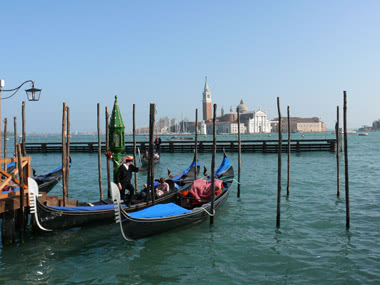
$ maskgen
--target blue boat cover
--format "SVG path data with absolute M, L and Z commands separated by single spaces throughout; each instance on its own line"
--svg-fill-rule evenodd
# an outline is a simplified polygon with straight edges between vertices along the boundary
M 7 164 L 7 168 L 14 167 L 16 166 L 16 163 L 14 162 L 10 162 L 12 163 Z
M 10 190 L 3 190 L 1 193 L 5 194 L 14 192 L 19 191 L 20 191 L 20 189 L 18 186 L 17 188 L 13 188 Z
M 191 168 L 195 166 L 195 161 L 193 161 L 191 165 L 180 174 L 172 178 L 173 181 L 176 181 L 180 179 L 181 177 L 189 172 Z M 197 163 L 197 167 L 201 166 L 200 165 L 199 160 Z
M 134 218 L 157 218 L 175 216 L 191 212 L 193 211 L 189 210 L 188 210 L 179 206 L 174 203 L 169 203 L 165 204 L 158 204 L 148 208 L 138 211 L 131 213 L 129 213 L 130 216 Z
M 228 158 L 226 157 L 225 156 L 222 162 L 222 163 L 218 169 L 215 174 L 216 177 L 226 171 L 231 165 L 231 164 Z
M 60 166 L 55 169 L 45 174 L 40 175 L 36 176 L 39 178 L 43 178 L 47 176 L 48 176 L 53 173 L 61 170 L 62 168 L 62 166 Z M 71 161 L 70 163 L 69 161 L 69 167 L 73 166 L 72 165 Z

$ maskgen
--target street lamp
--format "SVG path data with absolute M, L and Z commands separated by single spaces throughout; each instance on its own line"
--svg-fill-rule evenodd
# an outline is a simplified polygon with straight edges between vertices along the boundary
M 5 85 L 3 79 L 0 79 L 0 157 L 1 155 L 1 101 L 4 100 L 8 99 L 14 96 L 24 84 L 29 83 L 33 86 L 29 89 L 25 90 L 26 92 L 28 101 L 39 101 L 41 92 L 41 89 L 38 89 L 34 87 L 34 82 L 33 80 L 29 80 L 25 81 L 20 85 L 17 87 L 13 89 L 3 89 Z M 13 92 L 11 95 L 2 98 L 1 93 L 4 92 Z
M 14 91 L 12 94 L 6 97 L 2 98 L 0 96 L 0 100 L 3 100 L 8 99 L 14 96 L 24 84 L 29 83 L 33 84 L 32 85 L 32 88 L 24 90 L 26 91 L 28 101 L 39 101 L 41 92 L 41 89 L 38 89 L 34 87 L 34 81 L 30 80 L 27 80 L 17 87 L 13 89 L 7 89 L 9 90 L 3 89 L 2 89 L 4 86 L 4 80 L 1 80 L 0 78 L 0 94 L 1 96 L 1 92 L 10 92 Z

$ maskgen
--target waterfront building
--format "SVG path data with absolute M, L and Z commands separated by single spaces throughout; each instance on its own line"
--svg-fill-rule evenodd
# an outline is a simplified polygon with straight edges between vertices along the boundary
M 238 134 L 238 123 L 236 122 L 229 122 L 225 123 L 222 123 L 217 125 L 217 133 L 220 134 Z M 243 124 L 245 123 L 240 123 L 240 133 L 246 133 L 246 126 Z
M 310 132 L 326 132 L 327 128 L 325 123 L 320 119 L 322 118 L 314 117 L 310 118 L 290 117 L 290 131 L 293 132 L 309 133 Z M 287 117 L 282 117 L 281 120 L 281 127 L 283 132 L 288 132 L 288 126 Z M 278 118 L 275 118 L 272 122 L 272 128 L 273 132 L 278 132 Z
M 207 126 L 204 121 L 201 121 L 198 127 L 199 129 L 199 134 L 202 135 L 207 135 Z
M 217 121 L 215 125 L 217 134 L 237 134 L 238 132 L 238 124 L 235 120 L 235 122 L 225 122 Z M 212 122 L 208 122 L 206 125 L 207 130 L 207 134 L 212 134 L 213 132 L 213 126 Z M 240 132 L 242 133 L 246 133 L 246 128 L 244 124 L 245 123 L 240 123 Z

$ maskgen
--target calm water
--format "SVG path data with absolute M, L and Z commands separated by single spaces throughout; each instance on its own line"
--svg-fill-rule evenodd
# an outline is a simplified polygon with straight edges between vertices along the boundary
M 349 135 L 349 158 L 351 221 L 350 233 L 345 231 L 344 160 L 341 159 L 342 178 L 341 199 L 336 198 L 336 161 L 334 153 L 311 153 L 291 154 L 291 178 L 290 199 L 286 200 L 286 155 L 283 156 L 281 228 L 276 230 L 277 154 L 242 154 L 242 164 L 241 199 L 236 198 L 236 182 L 232 187 L 232 192 L 224 208 L 217 213 L 214 225 L 210 227 L 208 221 L 196 226 L 128 243 L 123 240 L 116 224 L 87 228 L 77 228 L 59 232 L 36 235 L 29 233 L 25 244 L 0 249 L 0 282 L 12 284 L 77 284 L 121 283 L 142 284 L 165 283 L 215 283 L 306 284 L 380 284 L 380 146 L 380 133 L 370 133 L 368 137 Z M 97 154 L 72 154 L 73 164 L 70 173 L 69 198 L 92 201 L 98 199 Z M 187 167 L 193 158 L 191 154 L 165 154 L 155 169 L 157 176 L 164 176 L 168 167 L 175 173 Z M 39 173 L 50 170 L 60 164 L 61 155 L 57 154 L 34 154 L 32 163 Z M 210 170 L 211 154 L 200 154 L 200 162 Z M 237 173 L 237 154 L 228 154 L 231 160 Z M 59 184 L 50 194 L 60 194 L 62 190 Z M 103 160 L 103 182 L 106 186 L 105 160 Z M 217 154 L 217 166 L 222 158 L 222 154 Z M 147 178 L 141 175 L 138 182 L 142 183 Z M 316 138 L 316 134 L 305 137 Z

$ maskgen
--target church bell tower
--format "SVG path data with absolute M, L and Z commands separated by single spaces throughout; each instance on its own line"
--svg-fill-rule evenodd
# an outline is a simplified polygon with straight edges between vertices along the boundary
M 203 119 L 204 121 L 211 120 L 212 118 L 212 110 L 211 93 L 208 84 L 207 79 L 207 75 L 205 79 L 205 84 L 203 94 Z

